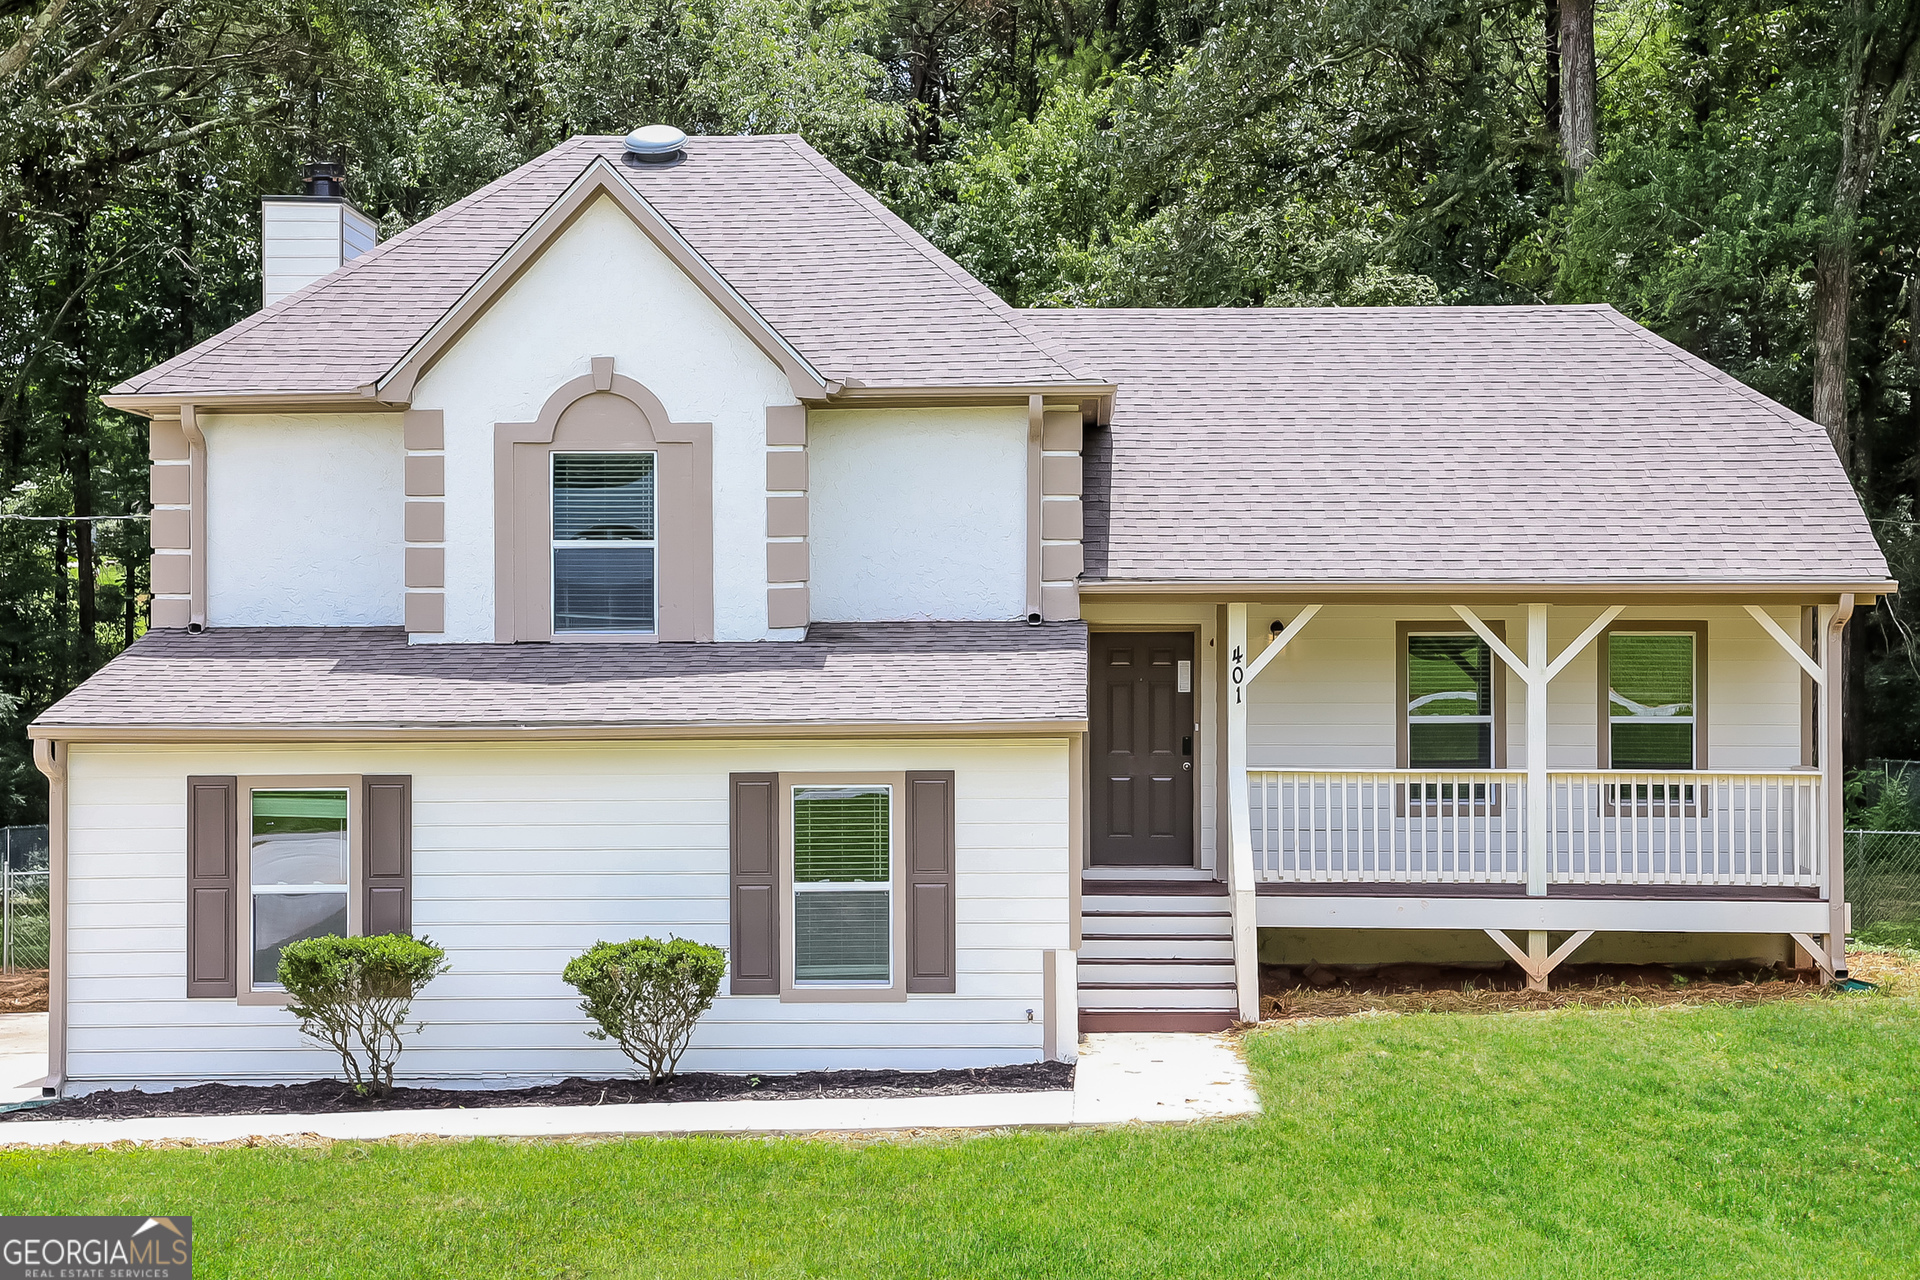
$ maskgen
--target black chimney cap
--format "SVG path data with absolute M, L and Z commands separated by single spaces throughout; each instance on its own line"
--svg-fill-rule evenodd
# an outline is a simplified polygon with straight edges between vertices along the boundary
M 336 162 L 314 161 L 302 166 L 301 173 L 306 195 L 310 197 L 345 198 L 344 175 L 344 165 Z

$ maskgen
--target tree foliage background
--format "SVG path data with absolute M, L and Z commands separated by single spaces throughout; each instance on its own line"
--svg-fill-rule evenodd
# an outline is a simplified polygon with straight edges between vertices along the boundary
M 392 234 L 571 135 L 665 120 L 693 132 L 799 132 L 1015 305 L 1433 305 L 1607 302 L 1765 393 L 1823 422 L 1841 450 L 1901 581 L 1920 578 L 1920 107 L 1908 93 L 1920 55 L 1919 0 L 1181 0 L 0 0 L 0 517 L 0 820 L 36 821 L 46 794 L 25 746 L 25 724 L 145 628 L 146 544 L 146 512 L 144 423 L 98 404 L 105 388 L 246 316 L 258 303 L 258 196 L 296 190 L 303 160 L 344 160 L 352 196 Z M 1920 609 L 1885 600 L 1854 627 L 1849 755 L 1920 756 Z

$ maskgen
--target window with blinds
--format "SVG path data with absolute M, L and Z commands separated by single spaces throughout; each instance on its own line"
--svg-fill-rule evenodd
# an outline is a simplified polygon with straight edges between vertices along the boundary
M 892 893 L 891 788 L 886 786 L 794 786 L 793 790 L 794 981 L 830 985 L 888 985 L 892 980 Z
M 656 486 L 657 456 L 653 453 L 556 453 L 552 455 L 552 603 L 554 633 L 650 633 L 656 629 L 657 523 Z
M 1695 640 L 1693 633 L 1612 633 L 1607 638 L 1607 662 L 1610 762 L 1614 769 L 1693 769 L 1696 757 Z
M 1461 634 L 1412 634 L 1407 637 L 1407 703 L 1405 707 L 1409 768 L 1492 768 L 1493 670 L 1490 648 L 1477 636 Z
M 295 940 L 348 933 L 348 795 L 344 789 L 301 790 L 256 790 L 252 792 L 249 875 L 252 926 L 250 943 L 253 987 L 278 988 L 277 968 L 281 950 Z

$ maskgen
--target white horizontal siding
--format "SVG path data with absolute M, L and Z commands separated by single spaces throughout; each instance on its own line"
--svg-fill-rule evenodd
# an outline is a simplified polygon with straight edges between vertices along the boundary
M 566 961 L 597 940 L 672 933 L 721 946 L 728 942 L 728 773 L 742 771 L 954 769 L 956 778 L 958 985 L 955 995 L 916 995 L 901 1003 L 801 1004 L 723 995 L 696 1033 L 686 1069 L 775 1071 L 853 1066 L 934 1067 L 1038 1060 L 1044 1023 L 1042 953 L 1068 945 L 1066 744 L 950 741 L 835 745 L 712 744 L 178 749 L 75 747 L 70 760 L 68 1070 L 77 1088 L 212 1079 L 304 1079 L 337 1071 L 336 1061 L 304 1044 L 282 1009 L 185 998 L 184 777 L 198 774 L 407 773 L 414 779 L 414 930 L 448 948 L 452 968 L 414 1008 L 427 1025 L 401 1059 L 406 1077 L 460 1081 L 624 1073 L 628 1064 L 615 1048 L 587 1039 L 577 995 L 559 979 Z
M 1449 607 L 1333 606 L 1326 607 L 1259 678 L 1249 695 L 1249 760 L 1255 768 L 1392 769 L 1396 762 L 1397 622 L 1459 622 Z M 1800 762 L 1800 671 L 1740 606 L 1631 605 L 1616 625 L 1701 620 L 1707 624 L 1708 765 L 1715 768 L 1791 768 Z M 1594 768 L 1598 760 L 1598 644 L 1589 646 L 1552 683 L 1549 692 L 1549 767 L 1557 769 Z M 1525 760 L 1525 684 L 1503 668 L 1508 763 L 1516 767 Z M 1549 613 L 1549 647 L 1557 656 L 1606 606 L 1588 606 L 1554 606 Z M 1504 622 L 1508 647 L 1525 657 L 1526 610 L 1517 608 L 1478 610 L 1483 620 Z M 1249 610 L 1249 636 L 1265 636 L 1273 611 Z M 1798 632 L 1797 609 L 1775 609 L 1772 614 L 1791 635 Z

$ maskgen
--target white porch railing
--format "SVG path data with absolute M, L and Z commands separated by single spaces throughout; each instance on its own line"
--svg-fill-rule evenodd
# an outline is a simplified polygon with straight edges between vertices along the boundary
M 1644 773 L 1638 772 L 1550 773 L 1550 883 L 1793 886 L 1819 886 L 1824 876 L 1820 836 L 1819 775 L 1811 772 L 1737 773 Z
M 1252 864 L 1257 880 L 1273 882 L 1523 883 L 1527 882 L 1526 774 L 1518 770 L 1333 772 L 1306 770 L 1248 770 Z M 1826 872 L 1820 837 L 1819 775 L 1810 772 L 1652 773 L 1597 771 L 1548 774 L 1549 883 L 1788 886 L 1819 886 Z
M 1253 862 L 1256 878 L 1272 882 L 1524 882 L 1525 773 L 1511 770 L 1485 771 L 1338 773 L 1297 770 L 1248 771 Z

